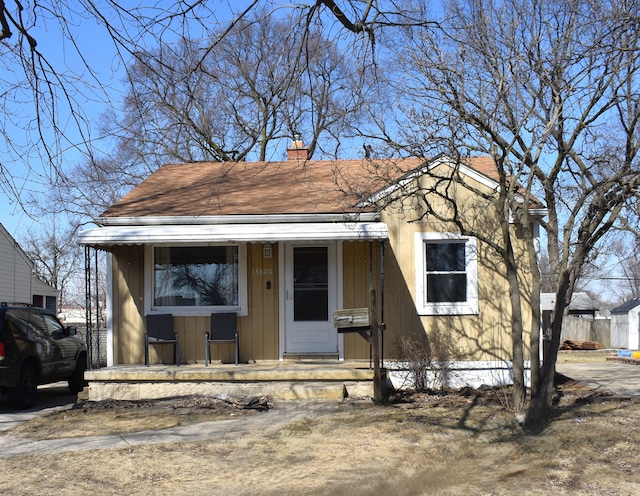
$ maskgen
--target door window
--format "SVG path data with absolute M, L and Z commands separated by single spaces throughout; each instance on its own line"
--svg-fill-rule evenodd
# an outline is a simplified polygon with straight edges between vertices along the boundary
M 294 321 L 328 321 L 329 305 L 328 260 L 328 247 L 313 247 L 294 247 L 294 279 L 293 283 L 294 301 Z

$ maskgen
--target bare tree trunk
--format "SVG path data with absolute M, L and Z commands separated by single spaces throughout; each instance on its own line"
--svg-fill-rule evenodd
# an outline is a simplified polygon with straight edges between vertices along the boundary
M 530 371 L 531 396 L 532 398 L 538 395 L 540 386 L 541 374 L 540 361 L 541 363 L 540 350 L 541 322 L 540 297 L 542 289 L 541 276 L 538 264 L 537 251 L 534 241 L 533 233 L 531 229 L 527 226 L 526 233 L 527 248 L 529 257 L 529 264 L 532 275 L 531 300 L 531 307 L 532 313 L 530 335 Z
M 508 270 L 508 277 L 510 288 L 510 297 L 512 309 L 512 324 L 511 328 L 512 342 L 512 356 L 513 378 L 514 391 L 513 392 L 513 406 L 515 411 L 523 411 L 526 406 L 526 387 L 524 377 L 524 347 L 523 332 L 524 328 L 522 319 L 521 300 L 517 278 L 517 272 L 514 270 Z
M 542 431 L 546 425 L 549 417 L 549 410 L 554 391 L 554 384 L 556 364 L 560 342 L 565 303 L 570 287 L 570 273 L 565 270 L 561 274 L 559 287 L 556 296 L 556 302 L 554 310 L 554 314 L 551 327 L 552 331 L 551 340 L 548 353 L 545 357 L 541 372 L 541 376 L 540 387 L 536 395 L 532 397 L 526 414 L 524 427 L 526 432 L 537 433 Z
M 510 225 L 503 225 L 503 232 L 505 244 L 505 255 L 504 257 L 507 270 L 507 281 L 508 279 L 512 314 L 511 323 L 512 349 L 513 397 L 513 405 L 515 412 L 523 411 L 526 407 L 526 387 L 524 377 L 524 344 L 523 335 L 524 327 L 521 300 L 520 285 L 518 279 L 518 270 L 510 235 Z
M 536 269 L 537 277 L 534 274 L 534 282 L 532 286 L 531 302 L 532 314 L 530 341 L 530 374 L 531 394 L 532 398 L 538 395 L 541 378 L 541 372 L 540 361 L 541 363 L 540 350 L 541 320 L 540 315 L 540 299 L 541 287 L 539 273 Z

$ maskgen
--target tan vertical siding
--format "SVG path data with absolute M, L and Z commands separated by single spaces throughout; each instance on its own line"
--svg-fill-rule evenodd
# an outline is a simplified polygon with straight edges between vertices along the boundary
M 356 308 L 368 306 L 365 299 L 365 295 L 357 291 L 357 281 L 363 276 L 357 274 L 362 272 L 361 266 L 365 263 L 363 249 L 364 243 L 346 242 L 342 244 L 343 254 L 343 308 Z M 343 333 L 344 345 L 344 351 L 345 359 L 353 359 L 357 356 L 359 341 L 365 342 L 361 337 L 353 333 Z
M 358 242 L 346 242 L 342 243 L 343 257 L 343 308 L 355 308 L 370 307 L 369 292 L 371 277 L 378 301 L 378 312 L 381 312 L 380 259 L 379 242 Z M 344 359 L 370 359 L 370 347 L 366 340 L 356 333 L 344 333 Z
M 385 290 L 384 294 L 385 306 L 385 317 L 386 331 L 384 335 L 384 349 L 386 357 L 398 357 L 400 343 L 403 337 L 422 337 L 426 335 L 425 324 L 417 315 L 413 296 L 407 281 L 407 273 L 403 274 L 395 252 L 387 246 L 385 252 Z
M 142 246 L 118 246 L 113 248 L 113 276 L 114 294 L 112 303 L 113 307 L 114 360 L 116 364 L 137 363 L 144 363 L 144 323 L 143 319 L 144 297 L 144 250 Z
M 204 363 L 204 335 L 210 328 L 210 318 L 202 316 L 173 316 L 174 331 L 178 333 L 178 337 L 180 344 L 181 363 Z M 161 361 L 165 363 L 171 363 L 173 349 L 170 345 L 154 346 L 153 347 L 162 352 Z M 150 362 L 152 356 L 150 351 Z M 212 346 L 212 353 L 214 351 Z
M 392 206 L 382 213 L 382 220 L 387 223 L 389 230 L 389 248 L 385 254 L 385 317 L 389 346 L 386 351 L 387 356 L 398 356 L 398 345 L 402 337 L 421 337 L 431 339 L 439 332 L 453 338 L 460 350 L 469 352 L 468 359 L 483 360 L 509 359 L 512 354 L 511 343 L 509 286 L 506 278 L 503 264 L 496 252 L 480 241 L 478 243 L 478 275 L 479 313 L 475 315 L 418 316 L 415 307 L 416 286 L 415 275 L 415 257 L 421 255 L 414 252 L 414 235 L 418 232 L 458 232 L 454 226 L 435 221 L 432 217 L 418 218 L 424 210 L 413 199 Z M 499 242 L 499 224 L 494 208 L 485 204 L 463 187 L 456 186 L 457 204 L 462 212 L 467 212 L 476 229 L 486 233 L 495 233 L 495 241 Z M 524 244 L 514 236 L 521 269 L 520 279 L 523 285 L 523 310 L 525 317 L 525 330 L 529 325 L 531 312 L 530 303 L 530 272 L 524 250 Z M 476 183 L 471 186 L 482 189 L 486 186 Z
M 248 264 L 247 268 L 249 315 L 238 318 L 238 326 L 240 341 L 240 361 L 259 360 L 274 360 L 278 358 L 278 253 L 276 244 L 272 246 L 272 258 L 263 258 L 263 244 L 248 245 Z M 115 363 L 144 363 L 144 248 L 140 246 L 119 246 L 113 248 L 113 279 L 114 283 L 113 312 Z M 174 316 L 174 328 L 179 336 L 182 363 L 204 363 L 204 335 L 210 328 L 211 316 Z M 172 363 L 172 346 L 150 346 L 150 363 Z M 232 362 L 234 358 L 233 345 L 211 345 L 212 361 Z M 266 288 L 269 281 L 270 289 Z
M 241 349 L 241 357 L 245 360 L 278 360 L 278 294 L 279 290 L 278 281 L 278 245 L 271 245 L 272 253 L 271 258 L 263 258 L 263 245 L 258 243 L 248 245 L 248 261 L 249 315 L 241 320 L 242 324 L 240 333 Z

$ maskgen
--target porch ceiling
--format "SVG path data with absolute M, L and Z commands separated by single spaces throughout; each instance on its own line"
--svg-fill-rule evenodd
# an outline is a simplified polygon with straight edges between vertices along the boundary
M 188 243 L 225 243 L 297 241 L 342 240 L 381 240 L 389 238 L 387 224 L 380 222 L 327 222 L 325 223 L 286 223 L 207 225 L 161 225 L 139 226 L 106 226 L 80 232 L 77 238 L 78 243 L 82 245 L 95 246 Z

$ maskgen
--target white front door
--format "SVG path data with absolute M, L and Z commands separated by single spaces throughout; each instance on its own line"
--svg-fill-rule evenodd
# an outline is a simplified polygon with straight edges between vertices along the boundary
M 287 243 L 285 247 L 285 353 L 338 353 L 338 336 L 333 324 L 332 316 L 337 304 L 337 250 L 335 242 L 314 244 L 303 244 Z

